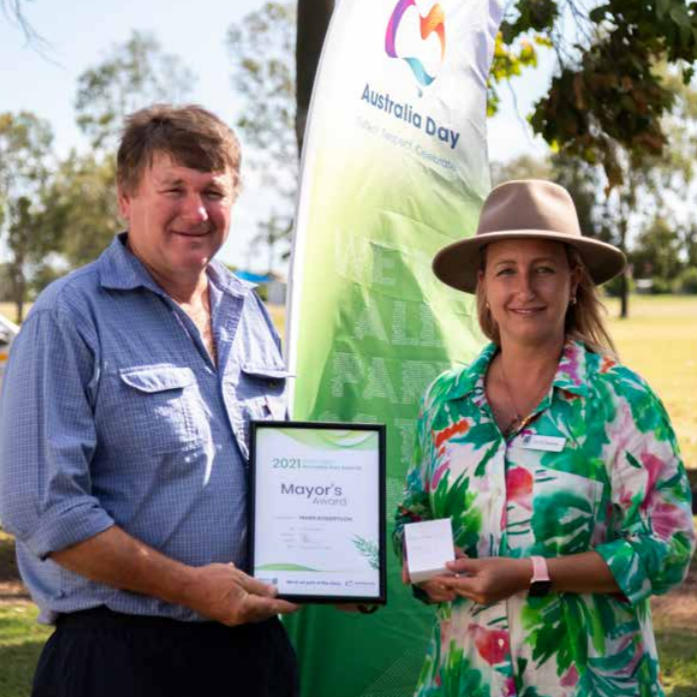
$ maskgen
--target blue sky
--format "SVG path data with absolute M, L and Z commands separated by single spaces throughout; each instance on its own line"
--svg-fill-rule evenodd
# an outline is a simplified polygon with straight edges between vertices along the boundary
M 27 16 L 34 28 L 51 44 L 44 57 L 28 46 L 19 29 L 0 17 L 0 63 L 3 67 L 0 94 L 0 112 L 30 110 L 49 120 L 55 135 L 55 146 L 59 155 L 64 155 L 73 147 L 84 149 L 85 143 L 75 125 L 73 105 L 78 76 L 87 68 L 98 64 L 115 44 L 125 43 L 135 29 L 155 34 L 165 52 L 175 54 L 193 71 L 192 99 L 211 109 L 231 124 L 237 116 L 229 62 L 224 42 L 228 26 L 262 6 L 263 0 L 166 0 L 73 0 L 66 2 L 51 0 L 25 1 Z M 249 178 L 244 193 L 238 202 L 230 237 L 220 255 L 225 261 L 253 268 L 262 268 L 266 262 L 265 250 L 249 251 L 249 241 L 254 234 L 256 220 L 262 215 L 269 193 L 260 191 Z M 521 122 L 507 90 L 503 89 L 502 114 L 489 122 L 489 143 L 491 159 L 506 160 L 522 152 L 545 151 L 539 140 L 534 140 Z M 548 84 L 550 68 L 546 67 L 520 81 L 517 89 L 520 114 L 526 114 L 535 98 L 543 92 Z

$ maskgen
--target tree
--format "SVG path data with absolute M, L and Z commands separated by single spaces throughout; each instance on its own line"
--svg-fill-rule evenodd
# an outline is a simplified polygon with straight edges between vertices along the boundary
M 89 137 L 93 147 L 105 153 L 115 150 L 118 135 L 126 115 L 154 102 L 181 102 L 190 94 L 194 76 L 178 57 L 164 52 L 155 37 L 150 34 L 134 31 L 130 39 L 122 45 L 114 46 L 111 52 L 100 64 L 83 72 L 79 78 L 75 103 L 78 127 Z
M 7 112 L 0 115 L 0 233 L 5 239 L 10 255 L 8 269 L 11 281 L 13 300 L 17 307 L 17 316 L 20 322 L 23 316 L 23 305 L 27 298 L 28 284 L 32 264 L 38 263 L 44 256 L 58 247 L 58 236 L 56 231 L 45 229 L 41 223 L 43 195 L 49 180 L 52 136 L 49 124 L 28 111 L 15 114 Z
M 685 0 L 605 0 L 588 13 L 580 0 L 518 0 L 511 15 L 505 18 L 501 28 L 501 41 L 509 48 L 523 37 L 542 36 L 550 39 L 558 55 L 558 70 L 547 94 L 537 104 L 531 120 L 534 130 L 562 151 L 604 168 L 610 188 L 623 183 L 627 171 L 622 158 L 631 165 L 648 156 L 661 156 L 668 140 L 662 122 L 674 103 L 674 94 L 654 68 L 663 61 L 680 67 L 684 81 L 688 83 L 694 73 L 691 65 L 697 58 L 697 14 L 693 3 L 689 7 Z M 575 32 L 565 31 L 565 24 L 575 26 Z
M 227 42 L 233 68 L 233 84 L 239 97 L 241 114 L 236 124 L 249 147 L 247 156 L 251 168 L 258 174 L 260 185 L 274 193 L 267 219 L 259 223 L 259 231 L 254 243 L 265 243 L 270 249 L 268 258 L 273 259 L 274 249 L 278 242 L 289 238 L 292 226 L 298 182 L 298 147 L 295 134 L 296 99 L 295 78 L 291 57 L 295 47 L 295 4 L 269 2 L 260 9 L 245 16 L 238 25 L 233 25 L 228 29 Z
M 684 265 L 681 259 L 681 244 L 680 231 L 662 217 L 658 216 L 643 229 L 636 241 L 631 257 L 636 276 L 642 278 L 650 278 L 659 283 L 662 288 L 669 289 L 671 282 L 675 280 Z
M 71 267 L 79 267 L 94 260 L 109 244 L 121 227 L 115 192 L 115 158 L 89 154 L 82 156 L 73 151 L 65 160 L 60 163 L 55 176 L 46 190 L 43 219 L 43 226 L 59 231 L 62 242 L 60 250 Z M 43 269 L 41 277 L 49 281 L 52 276 L 50 269 Z
M 15 24 L 23 34 L 28 44 L 32 45 L 40 51 L 46 46 L 46 42 L 36 31 L 26 17 L 24 13 L 23 4 L 23 0 L 0 0 L 0 11 L 10 22 Z
M 117 135 L 127 114 L 156 101 L 178 101 L 189 93 L 193 75 L 177 57 L 164 53 L 154 36 L 135 32 L 127 42 L 112 49 L 111 53 L 99 64 L 86 70 L 78 79 L 76 106 L 78 125 L 90 139 L 93 151 L 83 156 L 74 151 L 59 165 L 55 177 L 47 188 L 42 224 L 61 238 L 61 253 L 71 266 L 80 266 L 95 259 L 108 245 L 120 228 L 116 198 L 116 174 L 115 151 Z M 38 269 L 40 280 L 49 281 L 54 274 L 50 268 Z

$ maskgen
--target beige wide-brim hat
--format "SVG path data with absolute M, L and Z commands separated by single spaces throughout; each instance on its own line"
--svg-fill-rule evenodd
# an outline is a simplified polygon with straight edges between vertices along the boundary
M 626 266 L 626 258 L 622 251 L 611 245 L 582 235 L 574 202 L 566 189 L 552 182 L 541 180 L 522 180 L 503 183 L 492 190 L 484 203 L 475 236 L 450 244 L 438 252 L 433 261 L 433 271 L 440 280 L 451 287 L 469 293 L 475 293 L 480 265 L 480 253 L 485 246 L 497 241 L 520 239 L 544 239 L 562 242 L 575 248 L 579 253 L 593 281 L 599 285 L 621 273 Z

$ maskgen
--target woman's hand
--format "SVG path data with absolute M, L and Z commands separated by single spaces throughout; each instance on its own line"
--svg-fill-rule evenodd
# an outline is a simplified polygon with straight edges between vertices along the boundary
M 471 559 L 463 556 L 446 565 L 456 576 L 443 576 L 433 580 L 448 591 L 482 605 L 487 605 L 507 598 L 519 592 L 528 590 L 532 576 L 532 562 L 528 559 L 515 559 L 500 557 L 477 559 Z
M 445 587 L 443 583 L 443 579 L 452 578 L 448 576 L 439 576 L 427 581 L 415 585 L 426 593 L 431 603 L 452 602 L 458 595 L 452 590 Z M 407 585 L 411 583 L 409 575 L 407 562 L 405 557 L 403 564 L 402 571 L 402 582 Z

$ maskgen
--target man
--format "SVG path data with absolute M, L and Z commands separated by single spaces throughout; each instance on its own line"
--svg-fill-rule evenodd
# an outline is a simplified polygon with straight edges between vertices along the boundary
M 296 660 L 277 615 L 297 608 L 274 597 L 275 590 L 242 572 L 246 565 L 246 508 L 247 426 L 250 418 L 284 418 L 286 373 L 274 327 L 257 296 L 213 258 L 225 240 L 239 186 L 240 153 L 235 134 L 215 116 L 201 108 L 157 105 L 129 117 L 117 157 L 118 203 L 128 227 L 95 262 L 51 285 L 37 300 L 12 348 L 0 405 L 0 521 L 16 538 L 21 573 L 45 621 L 58 625 L 39 660 L 33 694 L 37 697 L 139 697 L 209 695 L 296 695 Z

